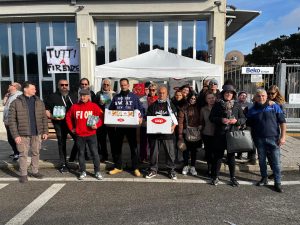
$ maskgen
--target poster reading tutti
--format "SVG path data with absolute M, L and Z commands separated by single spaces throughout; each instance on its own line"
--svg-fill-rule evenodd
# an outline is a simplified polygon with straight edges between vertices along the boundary
M 47 63 L 48 73 L 79 73 L 80 69 L 79 62 L 79 52 L 77 48 L 72 46 L 47 46 L 46 49 L 47 59 Z

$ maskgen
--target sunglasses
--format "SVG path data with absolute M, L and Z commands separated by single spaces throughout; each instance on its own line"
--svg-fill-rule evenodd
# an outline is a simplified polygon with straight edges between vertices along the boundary
M 154 92 L 157 90 L 155 89 L 149 89 L 149 91 Z
M 105 84 L 104 82 L 103 86 L 110 86 L 110 84 Z
M 210 85 L 219 85 L 216 83 L 210 83 Z
M 61 87 L 65 86 L 69 86 L 69 84 L 60 84 Z
M 79 85 L 88 86 L 88 84 L 86 83 L 82 83 Z
M 274 95 L 278 92 L 268 92 L 268 95 Z

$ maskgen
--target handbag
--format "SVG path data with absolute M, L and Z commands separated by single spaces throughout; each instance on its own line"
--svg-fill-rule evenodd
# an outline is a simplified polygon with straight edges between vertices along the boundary
M 200 128 L 198 127 L 192 127 L 188 126 L 188 117 L 185 111 L 186 122 L 187 126 L 186 128 L 185 137 L 186 141 L 191 142 L 196 142 L 200 140 L 201 140 L 201 135 Z
M 236 131 L 226 132 L 227 150 L 228 153 L 232 153 L 247 152 L 253 151 L 254 147 L 253 138 L 252 140 L 251 132 L 248 130 L 240 130 Z

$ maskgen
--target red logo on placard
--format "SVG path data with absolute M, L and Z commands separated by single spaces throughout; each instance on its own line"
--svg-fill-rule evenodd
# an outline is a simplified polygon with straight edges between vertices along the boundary
M 155 118 L 151 120 L 153 123 L 158 124 L 162 124 L 166 122 L 167 121 L 163 118 Z
M 124 122 L 124 119 L 120 118 L 118 118 L 117 121 L 120 122 Z

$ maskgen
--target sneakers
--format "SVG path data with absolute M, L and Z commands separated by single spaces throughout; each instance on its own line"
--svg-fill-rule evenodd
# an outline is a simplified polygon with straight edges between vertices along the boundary
M 134 176 L 139 177 L 141 176 L 141 174 L 139 170 L 140 169 L 135 169 L 134 172 Z
M 96 179 L 99 180 L 103 180 L 103 177 L 100 172 L 96 172 L 95 175 Z
M 175 180 L 177 180 L 177 177 L 175 171 L 171 171 L 169 174 L 170 179 Z
M 182 172 L 183 175 L 187 175 L 187 174 L 189 171 L 189 166 L 184 166 Z
M 274 185 L 275 191 L 279 193 L 283 193 L 282 187 L 280 183 L 275 183 Z
M 82 172 L 81 172 L 78 178 L 79 180 L 83 180 L 86 176 L 86 172 L 84 171 Z
M 17 154 L 16 153 L 13 157 L 13 161 L 17 161 L 19 159 L 19 155 Z
M 268 184 L 268 178 L 267 177 L 263 177 L 263 179 L 262 177 L 260 181 L 256 183 L 256 186 L 263 186 Z
M 217 186 L 219 182 L 219 178 L 215 178 L 211 180 L 211 185 Z
M 69 168 L 65 165 L 63 165 L 59 168 L 59 172 L 62 173 L 69 172 Z
M 234 177 L 232 177 L 230 181 L 232 186 L 235 187 L 239 186 L 239 184 L 236 178 Z
M 110 176 L 111 175 L 114 175 L 122 172 L 123 170 L 115 168 L 113 170 L 109 171 Z
M 193 166 L 191 167 L 190 168 L 190 172 L 193 176 L 197 176 L 197 172 L 194 166 Z
M 30 176 L 35 178 L 38 179 L 43 179 L 44 176 L 40 173 L 38 172 L 36 173 L 34 173 L 30 174 Z
M 20 176 L 19 182 L 21 183 L 25 183 L 28 182 L 28 178 L 26 174 L 25 176 Z
M 145 177 L 146 179 L 150 179 L 157 176 L 157 172 L 153 170 L 150 170 L 146 176 Z

